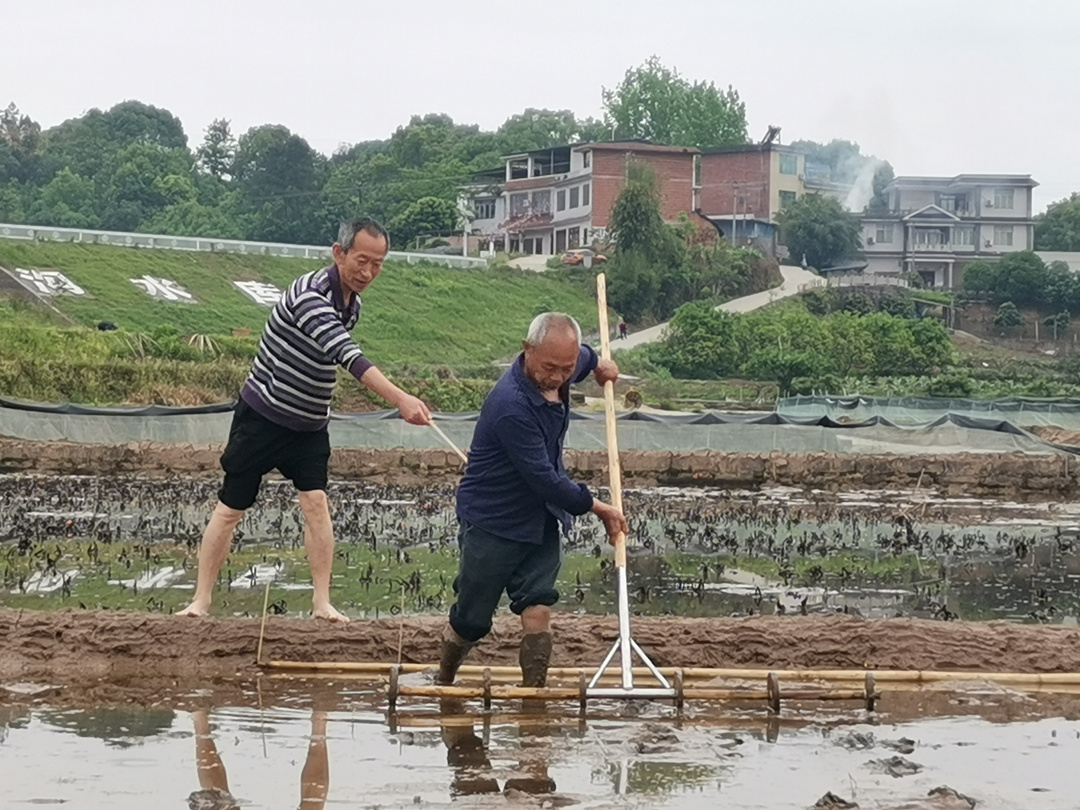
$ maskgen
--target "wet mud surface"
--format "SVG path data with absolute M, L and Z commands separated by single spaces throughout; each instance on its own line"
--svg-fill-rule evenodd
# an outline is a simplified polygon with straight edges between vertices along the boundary
M 855 668 L 1029 672 L 1080 672 L 1080 629 L 999 623 L 937 622 L 905 619 L 871 620 L 835 615 L 831 617 L 717 619 L 635 618 L 634 636 L 657 665 L 678 667 Z M 128 612 L 0 610 L 0 679 L 44 678 L 63 683 L 83 683 L 100 678 L 147 677 L 254 677 L 260 625 L 257 619 L 194 619 Z M 342 628 L 319 621 L 271 617 L 266 623 L 263 660 L 393 662 L 399 660 L 411 663 L 432 663 L 438 660 L 439 635 L 444 619 L 434 615 L 372 621 L 354 621 Z M 600 662 L 618 634 L 615 618 L 556 614 L 553 666 L 588 666 Z M 520 632 L 515 619 L 501 615 L 492 634 L 470 655 L 469 664 L 516 665 Z

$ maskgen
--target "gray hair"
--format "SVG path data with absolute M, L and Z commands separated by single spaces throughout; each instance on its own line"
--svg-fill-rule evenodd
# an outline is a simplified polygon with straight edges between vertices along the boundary
M 582 339 L 581 327 L 574 318 L 566 314 L 558 312 L 545 312 L 535 317 L 531 323 L 527 335 L 526 341 L 529 346 L 536 347 L 542 344 L 551 328 L 559 328 L 572 329 L 580 346 Z
M 382 237 L 389 248 L 389 236 L 384 226 L 373 218 L 365 217 L 360 217 L 342 223 L 339 229 L 337 241 L 346 252 L 352 248 L 356 237 L 360 232 L 365 232 L 374 237 Z

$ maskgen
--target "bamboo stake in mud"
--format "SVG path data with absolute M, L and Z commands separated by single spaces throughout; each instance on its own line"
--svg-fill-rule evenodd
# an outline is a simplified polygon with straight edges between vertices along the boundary
M 269 595 L 272 578 L 267 580 L 264 596 L 264 602 L 260 627 L 260 632 L 258 641 L 256 665 L 262 667 L 262 654 L 264 637 L 268 611 Z

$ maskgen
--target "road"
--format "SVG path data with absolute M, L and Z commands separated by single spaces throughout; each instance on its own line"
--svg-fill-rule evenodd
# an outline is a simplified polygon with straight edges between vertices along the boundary
M 770 303 L 799 293 L 811 287 L 825 286 L 826 282 L 822 277 L 798 267 L 788 266 L 781 266 L 780 270 L 783 277 L 782 285 L 767 291 L 746 296 L 726 302 L 718 306 L 718 310 L 734 313 L 743 313 L 758 309 Z M 632 333 L 624 340 L 612 340 L 612 351 L 626 349 L 661 340 L 668 327 L 668 323 L 664 323 Z

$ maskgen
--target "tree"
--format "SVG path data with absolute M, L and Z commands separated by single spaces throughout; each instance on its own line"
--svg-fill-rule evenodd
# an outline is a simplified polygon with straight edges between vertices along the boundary
M 1068 332 L 1069 327 L 1071 320 L 1071 313 L 1066 310 L 1044 319 L 1043 325 L 1053 332 L 1053 338 L 1055 341 L 1059 339 L 1059 335 Z
M 729 375 L 737 364 L 737 358 L 732 315 L 715 309 L 711 302 L 698 301 L 685 304 L 679 307 L 670 323 L 660 360 L 675 376 L 700 379 L 712 379 Z
M 985 259 L 977 259 L 963 266 L 963 288 L 966 292 L 979 295 L 988 294 L 997 289 L 999 285 L 999 277 L 997 265 Z
M 613 133 L 614 139 L 644 139 L 658 143 L 701 148 L 744 144 L 748 142 L 745 104 L 734 89 L 720 90 L 711 82 L 690 82 L 678 74 L 677 70 L 666 68 L 655 55 L 641 65 L 627 70 L 622 81 L 613 89 L 604 88 L 602 94 L 605 112 L 605 124 Z
M 638 323 L 652 315 L 660 284 L 660 275 L 652 262 L 641 253 L 632 251 L 618 251 L 615 255 L 605 266 L 605 272 L 608 278 L 609 299 L 612 307 L 617 311 L 630 323 Z
M 999 328 L 1006 329 L 1021 325 L 1023 321 L 1021 314 L 1015 304 L 1011 301 L 1005 301 L 1000 305 L 995 314 L 994 319 L 994 325 Z
M 1051 302 L 1046 301 L 1046 294 L 1048 278 L 1046 265 L 1040 257 L 1032 251 L 1019 251 L 1005 255 L 997 264 L 997 287 L 991 294 L 998 300 L 1011 300 L 1019 304 L 1038 305 Z
M 839 201 L 832 197 L 818 194 L 807 194 L 786 207 L 778 215 L 782 236 L 792 256 L 798 258 L 805 256 L 810 266 L 821 269 L 828 267 L 840 260 L 856 255 L 861 250 L 861 226 L 857 219 L 845 211 Z
M 652 259 L 662 250 L 667 234 L 660 210 L 660 199 L 656 187 L 654 174 L 648 164 L 632 161 L 627 167 L 627 183 L 617 198 L 612 210 L 610 225 L 611 237 L 620 251 L 639 252 Z
M 460 216 L 457 205 L 453 202 L 435 197 L 423 197 L 413 203 L 400 214 L 388 223 L 388 227 L 393 245 L 399 249 L 407 248 L 416 237 L 431 234 L 443 234 L 456 229 L 460 220 Z
M 208 174 L 220 180 L 226 180 L 231 179 L 233 162 L 235 158 L 237 145 L 230 128 L 230 122 L 223 118 L 214 120 L 206 130 L 203 143 L 196 151 L 199 167 Z
M 253 128 L 240 137 L 234 162 L 235 184 L 247 213 L 251 216 L 252 228 L 248 237 L 268 241 L 308 244 L 325 242 L 329 235 L 319 215 L 318 204 L 323 184 L 323 169 L 325 161 L 303 138 L 282 126 L 266 125 Z
M 100 223 L 95 212 L 95 186 L 93 180 L 78 175 L 66 168 L 58 173 L 40 192 L 29 213 L 30 223 L 62 227 L 85 228 L 97 227 Z
M 1045 251 L 1080 251 L 1080 193 L 1073 192 L 1069 197 L 1049 205 L 1045 213 L 1036 218 L 1035 239 L 1035 249 Z
M 134 231 L 169 205 L 194 198 L 194 187 L 189 178 L 190 158 L 186 151 L 136 141 L 112 154 L 95 176 L 97 210 L 102 227 L 113 230 Z
M 522 113 L 510 116 L 495 133 L 503 154 L 510 154 L 537 150 L 555 146 L 599 140 L 609 134 L 603 122 L 592 119 L 579 120 L 571 110 L 557 111 L 529 108 Z
M 21 114 L 15 104 L 11 103 L 7 108 L 0 112 L 0 182 L 7 180 L 15 180 L 26 182 L 34 178 L 37 170 L 43 145 L 40 125 L 27 115 Z

